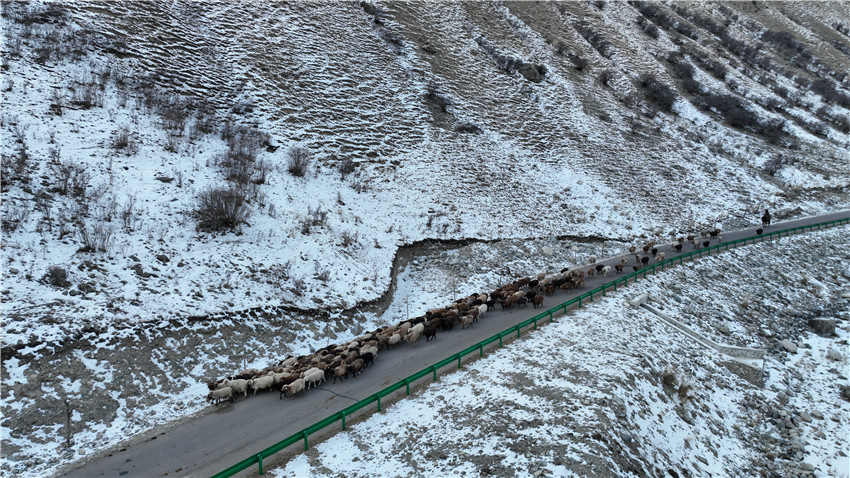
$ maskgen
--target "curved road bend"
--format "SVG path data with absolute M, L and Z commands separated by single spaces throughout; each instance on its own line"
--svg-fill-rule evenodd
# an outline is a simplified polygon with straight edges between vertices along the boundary
M 208 477 L 242 460 L 392 384 L 428 366 L 537 314 L 540 310 L 527 307 L 503 311 L 498 309 L 491 311 L 471 328 L 463 330 L 459 327 L 438 334 L 436 340 L 429 343 L 422 341 L 412 346 L 405 344 L 392 351 L 382 351 L 379 359 L 359 377 L 334 384 L 329 381 L 317 389 L 311 390 L 297 398 L 280 400 L 277 392 L 259 394 L 231 405 L 210 406 L 208 412 L 162 431 L 157 430 L 115 447 L 79 467 L 60 476 L 77 477 L 128 477 L 197 476 Z M 836 213 L 773 224 L 765 232 L 850 217 L 850 210 Z M 587 281 L 586 289 L 569 294 L 559 293 L 545 299 L 544 309 L 550 308 L 616 277 L 613 272 L 607 279 L 596 277 Z M 722 233 L 723 240 L 728 241 L 754 235 L 755 227 L 743 230 Z M 678 256 L 667 244 L 659 248 L 670 258 Z M 619 263 L 619 256 L 603 261 L 608 265 Z M 683 252 L 690 252 L 693 247 L 686 243 Z M 257 467 L 253 466 L 244 472 L 256 473 Z M 631 257 L 629 267 L 635 262 Z

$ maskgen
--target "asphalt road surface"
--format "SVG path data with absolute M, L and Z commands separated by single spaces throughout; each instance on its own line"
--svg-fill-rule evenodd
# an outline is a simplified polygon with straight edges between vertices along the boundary
M 416 372 L 539 313 L 618 277 L 613 268 L 621 256 L 604 261 L 612 270 L 607 278 L 597 277 L 588 280 L 585 289 L 567 294 L 559 292 L 545 299 L 542 309 L 520 308 L 504 311 L 497 308 L 465 331 L 458 325 L 453 330 L 438 333 L 436 340 L 426 343 L 424 338 L 414 345 L 403 343 L 395 350 L 381 351 L 377 360 L 358 377 L 333 384 L 328 382 L 293 399 L 287 397 L 280 401 L 278 392 L 260 392 L 257 396 L 239 400 L 234 404 L 210 406 L 208 412 L 164 429 L 157 429 L 116 447 L 60 476 L 77 477 L 115 477 L 210 476 L 240 461 Z M 850 210 L 838 213 L 773 224 L 765 232 L 850 217 Z M 723 242 L 753 235 L 756 228 L 722 233 Z M 668 259 L 678 255 L 668 245 L 660 246 Z M 692 245 L 685 243 L 683 254 L 694 250 Z M 628 273 L 635 262 L 634 256 L 629 256 Z M 257 467 L 253 466 L 247 470 L 256 474 Z M 376 408 L 372 405 L 364 409 L 371 412 Z M 425 378 L 419 383 L 426 383 L 431 379 Z

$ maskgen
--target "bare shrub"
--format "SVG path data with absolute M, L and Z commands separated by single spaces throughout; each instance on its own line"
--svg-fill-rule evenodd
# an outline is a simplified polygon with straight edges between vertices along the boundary
M 113 239 L 114 226 L 110 224 L 106 224 L 102 222 L 98 222 L 91 226 L 82 224 L 78 230 L 78 236 L 83 245 L 77 252 L 108 252 L 111 247 Z
M 56 191 L 63 195 L 69 195 L 77 197 L 84 197 L 90 179 L 90 175 L 84 165 L 67 161 L 62 161 L 54 165 L 58 181 Z
M 640 76 L 640 85 L 644 90 L 647 100 L 655 106 L 661 111 L 666 112 L 671 112 L 674 104 L 677 98 L 675 92 L 668 86 L 660 81 L 652 75 L 648 74 Z
M 355 170 L 355 162 L 349 157 L 347 157 L 338 163 L 337 168 L 341 175 L 343 179 L 349 174 L 353 173 Z
M 71 102 L 73 105 L 83 109 L 90 109 L 94 107 L 103 107 L 103 93 L 98 85 L 92 82 L 91 83 L 87 83 L 74 88 Z
M 2 203 L 2 220 L 0 224 L 4 233 L 8 233 L 13 232 L 19 228 L 29 217 L 31 210 L 27 207 L 16 202 L 11 202 L 5 199 Z
M 781 156 L 775 156 L 764 163 L 762 167 L 763 171 L 772 176 L 779 172 L 785 164 L 785 159 Z
M 600 83 L 605 86 L 610 86 L 611 82 L 614 77 L 614 71 L 611 69 L 605 69 L 600 73 L 598 78 Z
M 425 99 L 440 109 L 441 112 L 446 113 L 448 112 L 448 107 L 453 106 L 454 102 L 447 96 L 440 92 L 440 87 L 436 83 L 430 82 L 426 88 Z
M 322 210 L 321 206 L 318 206 L 314 209 L 308 205 L 308 211 L 306 216 L 301 220 L 301 232 L 306 235 L 309 234 L 314 227 L 324 227 L 327 225 L 328 211 Z
M 63 113 L 67 103 L 67 98 L 65 94 L 61 92 L 57 89 L 54 89 L 51 94 L 50 99 L 49 111 L 53 114 L 60 117 Z
M 304 277 L 293 278 L 293 292 L 296 296 L 301 297 L 306 291 L 307 286 Z
M 679 381 L 677 377 L 677 374 L 675 370 L 671 368 L 667 368 L 663 373 L 662 378 L 662 382 L 665 387 L 670 389 L 674 389 Z
M 222 231 L 231 230 L 246 222 L 249 216 L 249 212 L 246 202 L 246 198 L 243 189 L 234 187 L 210 187 L 200 192 L 197 197 L 194 213 L 198 221 L 198 229 L 206 231 Z
M 309 150 L 305 147 L 296 145 L 289 148 L 287 152 L 288 161 L 287 162 L 287 170 L 293 177 L 306 177 L 311 161 L 312 156 Z
M 609 59 L 613 51 L 613 45 L 606 39 L 602 33 L 597 31 L 588 22 L 580 21 L 573 24 L 574 27 L 579 34 L 602 56 Z
M 469 122 L 462 122 L 455 127 L 455 131 L 459 133 L 468 134 L 481 134 L 483 131 L 477 124 Z
M 341 238 L 342 240 L 342 247 L 346 249 L 359 242 L 359 231 L 352 234 L 348 231 L 344 231 Z
M 131 131 L 127 125 L 122 125 L 118 130 L 113 133 L 112 138 L 111 147 L 116 151 L 120 151 L 124 153 L 128 156 L 131 156 L 135 154 L 139 151 L 139 145 L 136 133 Z
M 138 213 L 135 208 L 135 196 L 128 196 L 128 198 L 119 212 L 125 232 L 129 233 L 135 230 L 138 219 Z
M 588 68 L 589 62 L 587 59 L 577 54 L 570 53 L 568 56 L 569 59 L 573 64 L 577 71 L 581 72 Z
M 646 18 L 641 15 L 638 19 L 637 23 L 646 34 L 655 39 L 658 39 L 659 35 L 659 31 L 657 27 L 652 23 L 646 20 Z
M 63 268 L 59 266 L 51 266 L 43 277 L 41 281 L 55 287 L 68 288 L 71 284 L 67 277 L 67 271 Z

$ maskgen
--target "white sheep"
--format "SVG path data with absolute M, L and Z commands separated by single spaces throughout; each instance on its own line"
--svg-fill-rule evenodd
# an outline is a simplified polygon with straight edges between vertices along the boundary
M 216 405 L 218 405 L 222 399 L 228 399 L 233 401 L 233 389 L 230 387 L 224 387 L 212 391 L 206 396 L 206 400 L 210 402 L 214 400 Z
M 324 382 L 325 380 L 325 373 L 323 370 L 316 368 L 311 368 L 302 374 L 302 377 L 304 380 L 308 389 L 312 387 L 317 387 L 319 383 Z
M 659 252 L 657 255 L 657 262 L 659 262 L 663 261 L 666 255 L 665 252 Z
M 305 383 L 304 379 L 300 378 L 291 383 L 282 387 L 281 392 L 280 398 L 282 399 L 283 396 L 288 393 L 292 398 L 297 394 L 302 392 L 305 388 Z
M 282 367 L 286 367 L 290 365 L 291 365 L 297 361 L 297 357 L 290 357 L 282 362 L 280 365 Z
M 488 308 L 486 304 L 482 304 L 478 306 L 478 316 L 479 318 L 483 317 L 488 310 Z
M 421 335 L 424 330 L 424 325 L 420 330 L 416 327 L 411 328 L 411 330 L 404 338 L 410 345 L 418 341 Z M 418 326 L 423 324 L 417 324 Z
M 402 336 L 398 333 L 393 333 L 388 340 L 388 346 L 393 346 L 391 347 L 395 348 L 401 340 Z
M 611 269 L 611 266 L 604 266 L 601 270 L 603 277 L 607 277 L 607 276 Z
M 223 382 L 223 386 L 228 386 L 232 388 L 234 396 L 239 393 L 243 393 L 243 398 L 247 397 L 247 390 L 248 380 L 242 379 L 238 379 L 234 380 L 226 380 Z
M 270 389 L 274 384 L 274 375 L 267 375 L 261 377 L 252 379 L 247 381 L 247 385 L 252 388 L 254 392 L 252 396 L 255 396 L 258 390 L 265 389 Z

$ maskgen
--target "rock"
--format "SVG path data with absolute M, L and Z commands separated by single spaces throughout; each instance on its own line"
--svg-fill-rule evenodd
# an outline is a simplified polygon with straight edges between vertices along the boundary
M 815 466 L 810 463 L 804 462 L 799 463 L 799 468 L 805 471 L 814 471 L 814 467 Z
M 843 357 L 841 353 L 832 348 L 829 348 L 827 352 L 827 359 L 841 362 L 842 360 L 843 362 Z
M 787 339 L 783 339 L 780 343 L 780 345 L 783 349 L 792 354 L 797 352 L 797 345 Z
M 731 332 L 727 325 L 723 324 L 722 324 L 718 327 L 718 331 L 727 336 L 731 334 Z
M 817 419 L 823 419 L 823 414 L 818 410 L 813 410 L 811 413 L 812 416 Z
M 801 420 L 805 422 L 810 422 L 812 421 L 812 417 L 811 416 L 808 412 L 804 411 L 800 414 L 800 420 Z
M 156 254 L 156 259 L 162 263 L 167 263 L 171 260 L 170 259 L 167 255 L 162 254 L 158 254 L 157 256 Z
M 836 321 L 831 319 L 816 318 L 808 319 L 808 324 L 813 330 L 817 334 L 829 337 L 835 335 L 835 331 Z
M 547 256 L 551 256 L 554 252 L 554 250 L 552 247 L 548 246 L 544 246 L 543 248 L 542 246 L 542 253 Z

